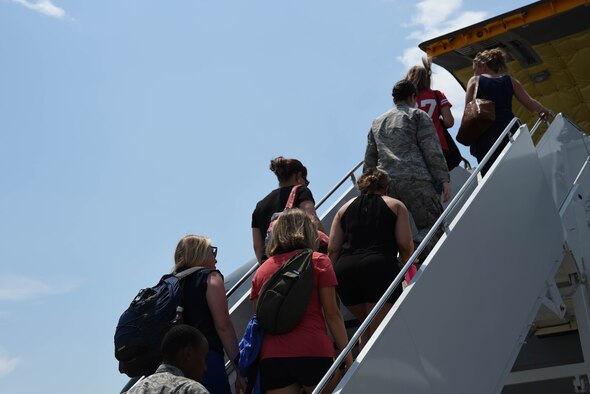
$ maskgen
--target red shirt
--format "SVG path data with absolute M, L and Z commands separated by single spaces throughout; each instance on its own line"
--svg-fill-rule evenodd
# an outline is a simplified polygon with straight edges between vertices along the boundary
M 335 357 L 335 352 L 331 339 L 329 338 L 319 296 L 319 288 L 337 286 L 337 280 L 330 259 L 322 253 L 314 252 L 312 256 L 312 264 L 314 276 L 314 287 L 309 305 L 299 324 L 294 330 L 282 335 L 273 335 L 265 334 L 261 352 L 260 359 L 273 358 L 300 357 Z M 266 281 L 286 262 L 300 250 L 296 250 L 291 252 L 273 256 L 266 260 L 256 272 L 253 279 L 249 298 L 254 301 L 258 298 L 260 290 Z
M 432 89 L 426 89 L 419 92 L 417 96 L 417 104 L 418 108 L 424 111 L 429 115 L 433 122 L 436 130 L 443 150 L 448 150 L 448 146 L 444 134 L 443 126 L 440 119 L 440 109 L 438 104 L 437 106 L 437 100 L 439 103 L 441 108 L 447 106 L 452 108 L 452 105 L 441 91 L 436 91 L 438 95 L 438 100 L 435 93 Z

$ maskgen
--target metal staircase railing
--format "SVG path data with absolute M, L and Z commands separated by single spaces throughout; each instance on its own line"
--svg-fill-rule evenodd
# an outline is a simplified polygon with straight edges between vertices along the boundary
M 356 178 L 354 174 L 362 165 L 364 161 L 362 161 L 354 166 L 333 188 L 314 206 L 317 211 L 329 198 L 333 196 L 335 192 L 339 190 L 342 185 L 350 178 L 356 186 Z M 257 261 L 230 289 L 227 293 L 228 298 L 235 293 L 236 290 L 241 287 L 242 284 L 256 271 L 260 264 Z
M 479 164 L 459 191 L 452 200 L 412 255 L 364 321 L 362 323 L 350 340 L 347 345 L 338 356 L 330 368 L 316 387 L 312 394 L 319 394 L 328 382 L 330 378 L 343 362 L 347 354 L 352 350 L 356 343 L 372 322 L 380 310 L 389 298 L 393 292 L 401 283 L 404 279 L 406 273 L 431 240 L 440 226 L 442 225 L 445 232 L 448 232 L 448 225 L 445 221 L 450 214 L 467 195 L 473 182 L 477 182 L 478 175 L 497 149 L 502 143 L 505 137 L 508 136 L 510 142 L 513 142 L 511 130 L 515 123 L 521 123 L 518 118 L 513 118 L 491 148 L 484 158 Z M 535 132 L 543 120 L 539 119 L 532 128 L 531 135 Z
M 362 166 L 364 161 L 362 161 L 357 164 L 338 182 L 335 185 L 315 206 L 316 211 L 331 197 L 335 194 L 348 179 L 351 179 L 354 185 L 356 185 L 356 181 L 355 172 Z M 250 277 L 258 268 L 260 265 L 257 261 L 228 291 L 226 294 L 227 298 L 234 294 Z M 231 362 L 227 361 L 225 365 L 228 375 L 232 372 L 233 368 Z

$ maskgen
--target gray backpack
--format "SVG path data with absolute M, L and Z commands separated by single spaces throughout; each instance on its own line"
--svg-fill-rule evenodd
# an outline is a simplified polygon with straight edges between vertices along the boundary
M 290 259 L 271 276 L 261 289 L 256 309 L 256 315 L 260 325 L 267 334 L 274 335 L 284 334 L 294 329 L 300 322 L 308 306 L 314 286 L 314 280 L 312 264 L 313 249 L 305 249 Z

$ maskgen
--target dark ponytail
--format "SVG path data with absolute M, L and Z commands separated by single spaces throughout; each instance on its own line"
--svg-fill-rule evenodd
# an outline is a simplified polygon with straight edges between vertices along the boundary
M 357 184 L 361 194 L 365 194 L 376 193 L 385 191 L 389 184 L 389 176 L 385 172 L 375 168 L 365 171 L 359 178 Z
M 270 170 L 276 175 L 279 182 L 286 181 L 290 178 L 295 174 L 301 172 L 303 177 L 306 178 L 307 176 L 307 169 L 299 160 L 295 159 L 287 159 L 282 156 L 280 156 L 270 161 Z

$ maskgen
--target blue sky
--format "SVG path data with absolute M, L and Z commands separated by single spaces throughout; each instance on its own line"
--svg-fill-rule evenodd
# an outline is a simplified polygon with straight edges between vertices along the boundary
M 371 120 L 391 107 L 391 85 L 422 57 L 418 42 L 529 3 L 504 0 L 492 4 L 461 0 L 408 2 L 393 0 L 339 1 L 216 1 L 208 0 L 146 1 L 0 0 L 0 392 L 5 393 L 117 393 L 127 379 L 117 372 L 112 340 L 117 318 L 140 288 L 153 285 L 172 266 L 175 243 L 190 232 L 210 237 L 219 248 L 218 267 L 227 274 L 253 257 L 250 235 L 250 214 L 256 202 L 276 186 L 276 178 L 268 169 L 269 160 L 278 155 L 298 158 L 308 167 L 311 186 L 317 201 L 363 157 L 366 136 Z M 435 70 L 434 86 L 448 95 L 458 120 L 462 114 L 463 90 L 442 70 Z

